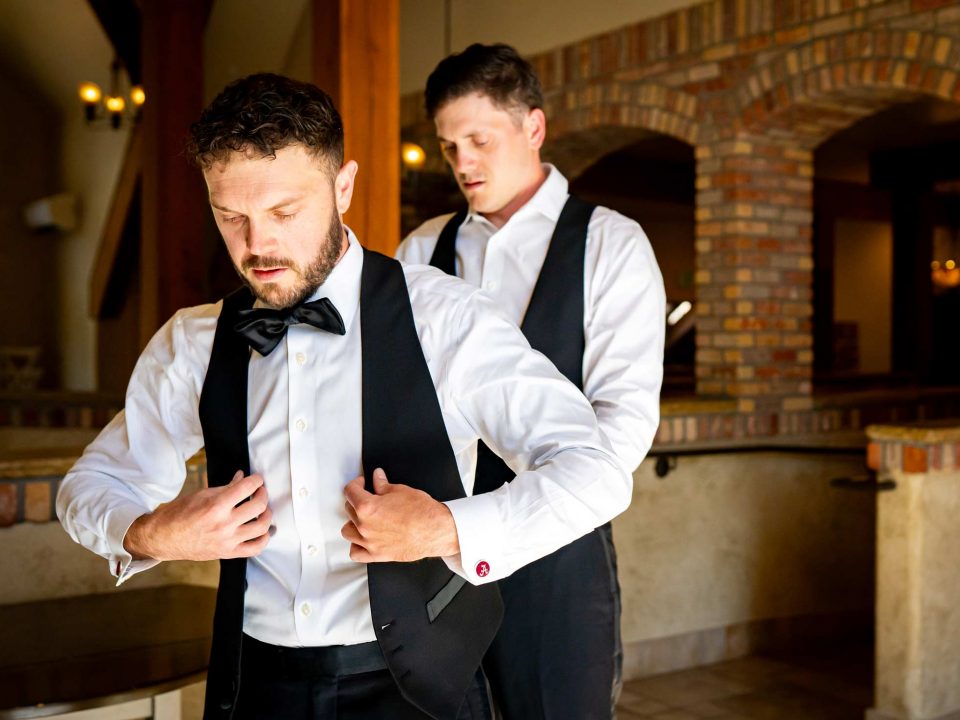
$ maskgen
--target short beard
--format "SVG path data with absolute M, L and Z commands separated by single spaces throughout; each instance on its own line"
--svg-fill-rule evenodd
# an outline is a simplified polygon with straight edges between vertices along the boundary
M 313 261 L 308 265 L 301 267 L 288 258 L 253 256 L 244 259 L 241 268 L 236 268 L 242 280 L 256 297 L 266 305 L 278 309 L 296 306 L 308 298 L 325 282 L 340 258 L 344 234 L 343 226 L 338 215 L 334 214 L 327 230 L 326 237 Z M 274 283 L 265 283 L 259 286 L 254 285 L 244 273 L 253 269 L 266 269 L 285 267 L 301 277 L 301 281 L 288 289 L 282 289 Z

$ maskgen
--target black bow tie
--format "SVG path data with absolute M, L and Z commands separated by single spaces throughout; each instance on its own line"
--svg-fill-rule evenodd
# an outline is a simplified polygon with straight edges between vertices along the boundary
M 251 347 L 264 356 L 272 352 L 281 341 L 286 333 L 289 326 L 302 323 L 340 335 L 345 335 L 345 326 L 339 313 L 329 298 L 323 298 L 290 308 L 283 309 L 257 308 L 238 311 L 239 321 L 234 325 L 234 330 L 244 337 Z

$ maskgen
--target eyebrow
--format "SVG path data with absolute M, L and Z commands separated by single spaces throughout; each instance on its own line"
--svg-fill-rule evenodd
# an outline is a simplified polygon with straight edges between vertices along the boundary
M 277 210 L 294 204 L 298 202 L 302 199 L 299 195 L 282 201 L 265 210 L 268 212 Z M 212 199 L 210 199 L 210 206 L 222 212 L 231 213 L 238 212 L 219 205 Z

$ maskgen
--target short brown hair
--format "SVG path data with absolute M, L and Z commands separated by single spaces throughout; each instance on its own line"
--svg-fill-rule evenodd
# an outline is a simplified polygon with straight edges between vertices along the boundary
M 489 97 L 494 104 L 503 109 L 520 108 L 526 110 L 542 108 L 543 102 L 540 82 L 530 63 L 523 59 L 513 47 L 505 44 L 484 45 L 472 44 L 461 53 L 451 55 L 440 62 L 428 78 L 425 91 L 425 103 L 428 116 L 432 120 L 437 112 L 445 103 L 476 92 Z
M 335 172 L 343 163 L 343 130 L 341 118 L 331 98 L 316 86 L 276 74 L 260 73 L 234 81 L 225 88 L 202 113 L 199 120 L 191 126 L 191 138 L 186 151 L 203 170 L 228 158 L 232 152 L 251 152 L 264 157 L 275 157 L 277 151 L 290 145 L 301 144 L 322 160 L 330 163 Z

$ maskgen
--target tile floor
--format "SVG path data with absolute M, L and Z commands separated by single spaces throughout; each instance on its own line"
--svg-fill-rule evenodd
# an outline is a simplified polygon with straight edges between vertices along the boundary
M 813 653 L 770 656 L 753 656 L 688 670 L 631 681 L 625 684 L 618 709 L 618 720 L 636 720 L 640 718 L 655 718 L 659 720 L 698 720 L 702 718 L 717 720 L 863 720 L 866 709 L 872 705 L 872 654 L 870 648 L 856 647 L 825 650 Z
M 844 647 L 801 654 L 754 656 L 632 681 L 625 684 L 618 709 L 617 720 L 657 719 L 662 720 L 863 720 L 866 710 L 872 703 L 872 647 Z M 182 720 L 199 720 L 202 714 L 203 683 L 184 689 Z

